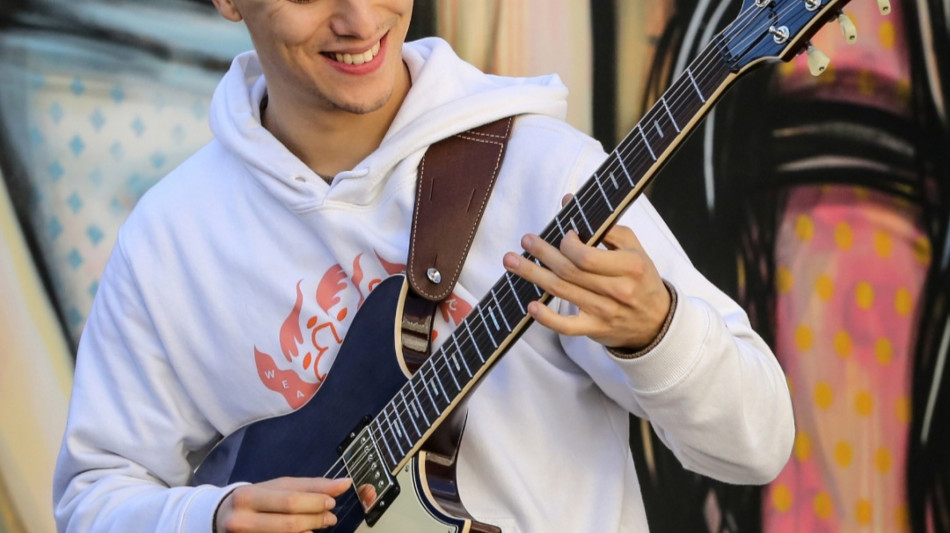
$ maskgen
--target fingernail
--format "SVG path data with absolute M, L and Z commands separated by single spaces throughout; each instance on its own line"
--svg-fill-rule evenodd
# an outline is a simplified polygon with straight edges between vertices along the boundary
M 334 508 L 336 503 L 334 498 L 327 498 L 326 502 L 325 503 L 325 508 L 329 510 Z
M 534 242 L 534 238 L 532 235 L 528 234 L 522 237 L 521 243 L 522 247 L 527 250 L 528 248 L 532 246 Z
M 519 265 L 521 260 L 520 256 L 514 253 L 510 252 L 505 254 L 503 258 L 503 262 L 506 267 L 511 268 L 515 268 Z
M 325 525 L 330 526 L 335 525 L 337 521 L 337 517 L 336 516 L 332 514 L 328 514 L 325 518 Z

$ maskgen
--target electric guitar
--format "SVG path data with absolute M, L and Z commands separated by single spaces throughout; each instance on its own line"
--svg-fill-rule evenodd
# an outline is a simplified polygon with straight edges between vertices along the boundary
M 475 521 L 464 510 L 454 480 L 455 450 L 464 422 L 463 400 L 532 322 L 525 309 L 531 300 L 548 301 L 551 297 L 536 286 L 507 272 L 433 354 L 412 373 L 400 350 L 400 318 L 408 285 L 402 275 L 382 281 L 365 301 L 350 327 L 360 335 L 348 335 L 332 368 L 317 394 L 305 405 L 286 415 L 251 423 L 222 440 L 196 470 L 190 483 L 223 485 L 237 481 L 258 482 L 284 476 L 351 477 L 355 488 L 337 498 L 337 524 L 326 531 L 345 533 L 374 531 L 423 533 L 501 532 L 497 527 Z M 567 232 L 573 229 L 584 242 L 594 246 L 716 102 L 741 75 L 765 62 L 791 59 L 797 53 L 807 50 L 813 75 L 826 68 L 829 59 L 812 47 L 808 39 L 825 23 L 838 17 L 848 41 L 854 41 L 854 26 L 839 12 L 848 0 L 745 0 L 737 18 L 707 45 L 539 236 L 556 247 Z M 886 0 L 877 0 L 882 13 L 890 11 Z

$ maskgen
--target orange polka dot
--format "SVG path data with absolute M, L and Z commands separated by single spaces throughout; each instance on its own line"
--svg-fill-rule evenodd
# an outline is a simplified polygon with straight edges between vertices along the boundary
M 855 296 L 856 303 L 860 309 L 867 310 L 873 305 L 874 299 L 874 290 L 870 283 L 862 281 L 856 285 Z
M 890 451 L 885 447 L 879 448 L 875 454 L 875 466 L 880 473 L 885 474 L 890 471 L 892 464 L 892 456 Z
M 852 230 L 850 226 L 847 222 L 842 222 L 837 224 L 834 231 L 834 236 L 837 246 L 842 250 L 848 250 L 852 247 L 854 239 Z
M 875 341 L 874 350 L 875 357 L 880 364 L 885 365 L 889 364 L 893 358 L 893 347 L 891 343 L 887 338 L 881 337 Z
M 859 416 L 866 417 L 871 414 L 873 407 L 873 396 L 866 390 L 861 390 L 855 396 L 855 410 Z
M 846 331 L 842 330 L 835 334 L 833 341 L 834 350 L 841 358 L 846 358 L 851 356 L 853 349 L 853 343 L 850 334 Z
M 857 88 L 860 93 L 867 96 L 874 96 L 877 85 L 875 75 L 867 70 L 861 70 L 858 74 L 858 79 Z
M 878 40 L 883 47 L 887 49 L 893 49 L 895 44 L 896 34 L 894 26 L 892 22 L 888 20 L 883 20 L 878 30 Z
M 826 382 L 819 382 L 814 389 L 814 399 L 816 406 L 820 409 L 825 410 L 831 407 L 834 397 L 833 391 L 830 385 Z
M 811 439 L 807 433 L 800 431 L 796 433 L 793 451 L 794 451 L 795 456 L 799 461 L 804 462 L 808 460 L 811 456 L 812 447 L 811 444 Z
M 873 515 L 873 510 L 871 502 L 866 499 L 859 499 L 855 506 L 855 519 L 859 525 L 870 525 Z
M 913 247 L 915 260 L 922 265 L 929 266 L 932 255 L 931 245 L 929 239 L 925 236 L 921 236 L 916 239 Z
M 779 483 L 773 488 L 771 498 L 773 507 L 779 512 L 782 513 L 786 512 L 791 509 L 793 496 L 791 491 L 784 483 Z
M 776 288 L 780 294 L 788 294 L 792 289 L 794 280 L 793 275 L 787 267 L 782 266 L 777 269 L 776 276 Z
M 895 405 L 895 412 L 897 420 L 903 424 L 907 424 L 910 422 L 911 414 L 911 404 L 909 399 L 906 395 L 898 398 Z
M 814 337 L 811 328 L 806 325 L 800 325 L 795 332 L 795 344 L 800 351 L 805 352 L 812 348 L 814 341 Z
M 800 241 L 807 242 L 813 238 L 815 232 L 814 223 L 810 216 L 802 214 L 797 217 L 795 223 L 795 234 Z
M 819 298 L 826 302 L 831 300 L 834 292 L 834 283 L 831 277 L 826 274 L 822 274 L 817 279 L 815 283 L 815 288 Z
M 907 504 L 902 502 L 896 506 L 894 518 L 899 531 L 906 531 L 910 529 L 909 513 Z
M 882 258 L 887 258 L 890 256 L 892 249 L 892 241 L 890 237 L 887 233 L 878 230 L 874 232 L 873 241 L 873 247 L 877 255 Z
M 825 491 L 821 491 L 816 494 L 813 500 L 813 508 L 817 517 L 823 520 L 830 518 L 833 511 L 833 502 L 829 494 Z
M 851 445 L 844 441 L 839 441 L 834 448 L 834 454 L 835 460 L 840 467 L 847 467 L 851 464 L 853 457 L 853 449 Z
M 913 309 L 913 298 L 909 290 L 905 288 L 900 288 L 895 292 L 894 303 L 894 308 L 898 315 L 905 316 L 909 316 Z

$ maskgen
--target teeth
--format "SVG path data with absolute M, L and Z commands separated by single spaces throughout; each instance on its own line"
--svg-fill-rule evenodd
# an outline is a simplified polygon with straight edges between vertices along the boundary
M 351 54 L 347 53 L 343 54 L 338 53 L 334 54 L 335 60 L 346 64 L 356 65 L 360 65 L 370 61 L 379 53 L 380 44 L 378 41 L 372 48 L 361 54 Z

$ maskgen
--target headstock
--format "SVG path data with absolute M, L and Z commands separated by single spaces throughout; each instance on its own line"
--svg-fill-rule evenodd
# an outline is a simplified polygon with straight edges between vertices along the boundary
M 808 54 L 809 67 L 813 75 L 819 75 L 829 64 L 829 58 L 811 44 L 810 39 L 825 23 L 837 20 L 849 45 L 857 41 L 857 34 L 854 24 L 841 10 L 850 0 L 745 0 L 738 17 L 719 34 L 721 50 L 732 71 L 740 72 L 762 61 L 789 60 L 801 51 Z M 890 0 L 877 0 L 880 13 L 886 15 L 890 13 Z

